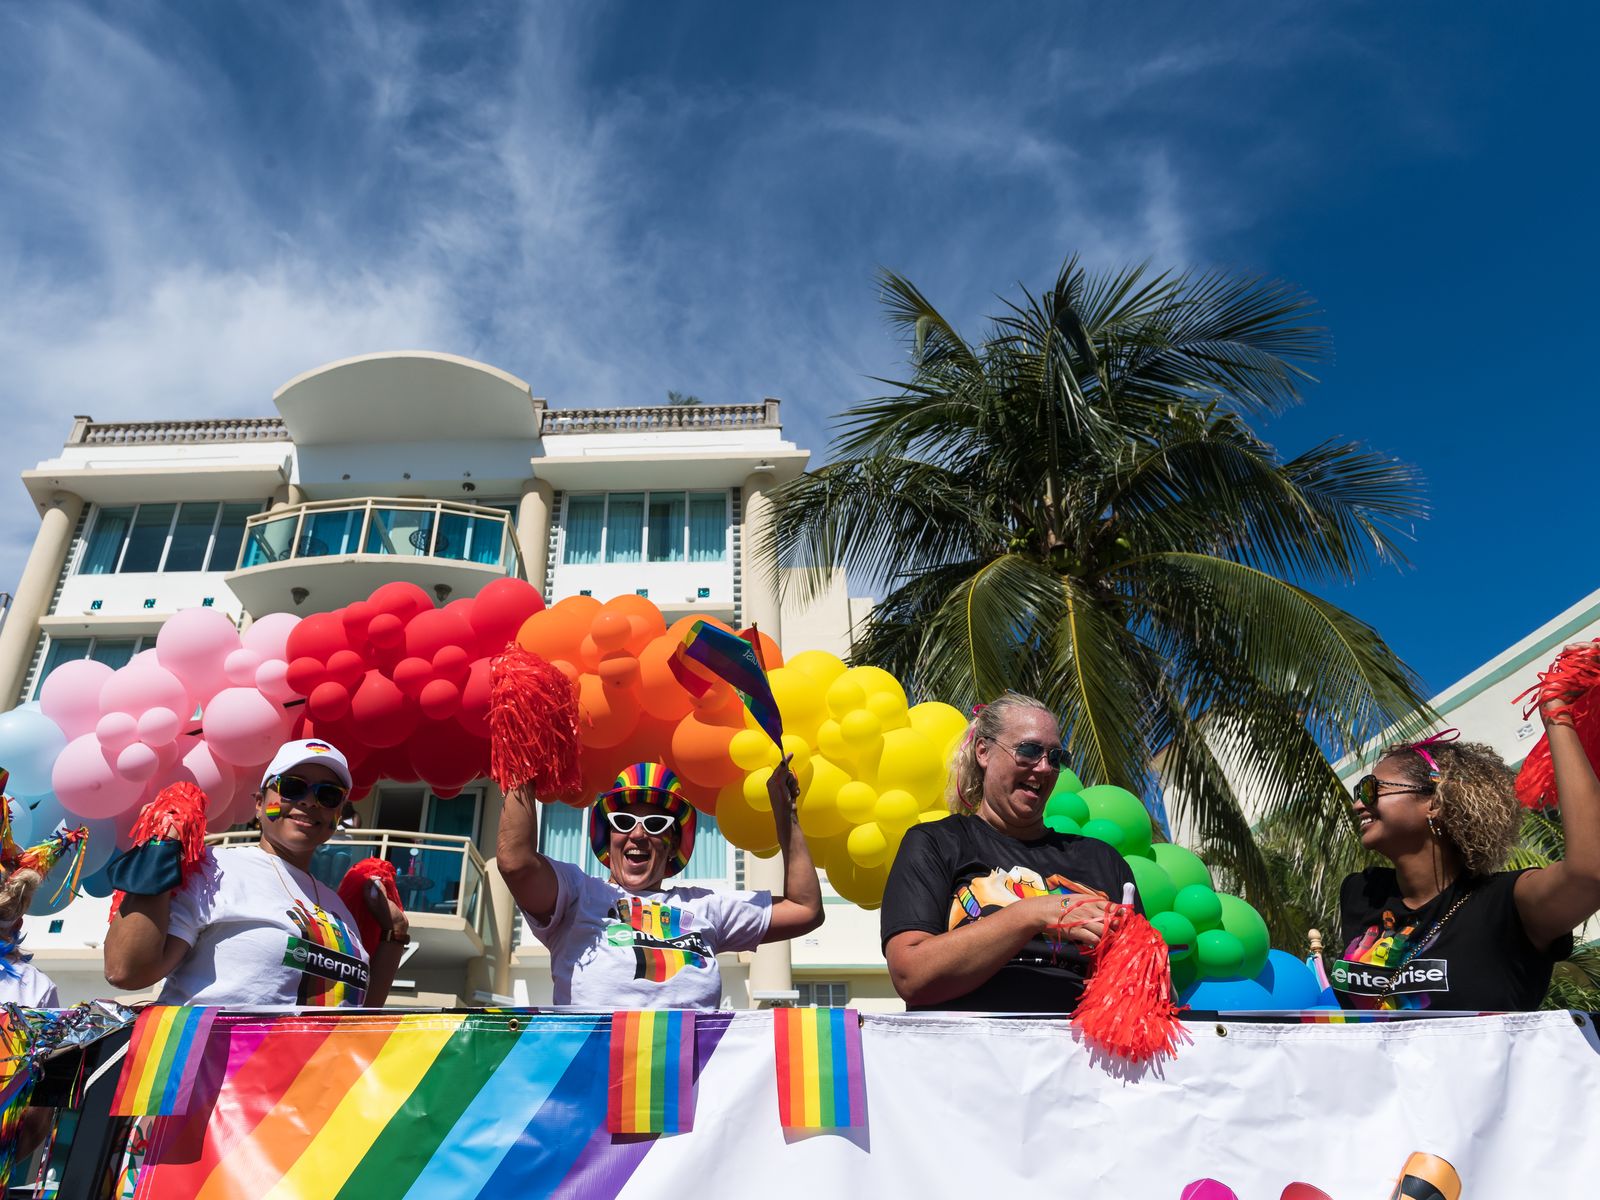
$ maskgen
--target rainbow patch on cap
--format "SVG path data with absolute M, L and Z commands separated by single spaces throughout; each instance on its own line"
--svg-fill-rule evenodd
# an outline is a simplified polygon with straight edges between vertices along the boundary
M 686 866 L 692 853 L 696 824 L 696 811 L 682 793 L 680 781 L 674 772 L 660 763 L 642 762 L 630 765 L 617 776 L 612 787 L 601 794 L 590 811 L 589 828 L 592 852 L 603 865 L 609 866 L 610 827 L 604 817 L 607 812 L 620 811 L 635 803 L 657 802 L 678 824 L 677 850 L 666 874 L 677 874 Z
M 304 749 L 309 752 L 320 754 L 333 752 L 333 747 L 325 742 L 317 741 L 309 741 L 304 744 Z

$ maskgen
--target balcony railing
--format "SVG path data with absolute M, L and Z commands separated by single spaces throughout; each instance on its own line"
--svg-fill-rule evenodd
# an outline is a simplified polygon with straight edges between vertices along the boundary
M 258 418 L 243 417 L 192 420 L 137 422 L 94 422 L 86 418 L 77 418 L 67 445 L 148 445 L 275 441 L 289 441 L 289 435 L 284 422 L 278 417 Z
M 298 559 L 358 555 L 434 558 L 501 568 L 506 574 L 522 577 L 524 573 L 509 513 L 503 510 L 447 501 L 370 498 L 361 500 L 311 502 L 259 514 L 248 519 L 237 569 Z
M 315 851 L 309 873 L 330 889 L 336 889 L 352 863 L 374 856 L 396 864 L 397 884 L 404 909 L 412 913 L 458 917 L 474 930 L 485 945 L 490 944 L 487 866 L 471 838 L 463 836 L 380 829 L 343 831 Z M 215 847 L 259 844 L 260 834 L 252 830 L 240 830 L 209 836 L 206 843 Z
M 778 399 L 769 398 L 760 403 L 725 405 L 679 405 L 559 410 L 539 409 L 540 436 L 583 433 L 594 433 L 726 430 L 781 428 Z

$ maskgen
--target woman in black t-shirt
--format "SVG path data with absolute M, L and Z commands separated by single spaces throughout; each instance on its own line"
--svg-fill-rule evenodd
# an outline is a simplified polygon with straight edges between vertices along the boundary
M 913 827 L 904 838 L 887 882 L 881 916 L 881 934 L 891 980 L 909 1009 L 1070 1012 L 1080 999 L 1088 969 L 1082 950 L 1099 942 L 1107 903 L 1086 888 L 1119 900 L 1132 872 L 1112 847 L 1093 839 L 1057 833 L 1045 827 L 1042 813 L 1061 766 L 1060 732 L 1054 716 L 1037 700 L 1009 693 L 979 711 L 952 765 L 951 817 Z
M 1488 745 L 1448 740 L 1453 729 L 1420 742 L 1390 747 L 1356 787 L 1356 808 L 1362 844 L 1394 864 L 1347 877 L 1341 890 L 1341 928 L 1346 949 L 1329 974 L 1342 1007 L 1458 1011 L 1522 1011 L 1537 1008 L 1548 986 L 1553 965 L 1571 952 L 1571 931 L 1600 909 L 1600 783 L 1571 722 L 1570 695 L 1548 699 L 1540 708 L 1549 740 L 1566 841 L 1566 858 L 1543 868 L 1499 872 L 1523 818 L 1511 771 Z

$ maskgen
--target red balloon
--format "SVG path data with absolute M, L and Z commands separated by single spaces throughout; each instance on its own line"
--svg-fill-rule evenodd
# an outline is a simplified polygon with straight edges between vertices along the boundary
M 417 782 L 421 778 L 411 761 L 409 745 L 403 743 L 397 746 L 381 750 L 374 755 L 380 766 L 381 778 L 404 783 Z
M 291 662 L 304 656 L 326 662 L 337 652 L 351 648 L 340 613 L 314 613 L 300 621 L 289 634 L 286 649 L 286 658 Z
M 392 613 L 382 612 L 373 617 L 367 628 L 367 635 L 373 646 L 380 649 L 395 649 L 404 645 L 404 623 L 400 617 Z
M 409 582 L 399 581 L 381 586 L 370 595 L 368 600 L 379 613 L 391 614 L 397 617 L 404 623 L 421 613 L 432 610 L 434 605 L 427 592 L 417 585 Z
M 286 682 L 297 695 L 309 697 L 315 689 L 327 679 L 326 667 L 319 659 L 308 656 L 293 659 L 289 662 L 285 675 Z
M 461 727 L 470 734 L 487 738 L 491 732 L 488 722 L 492 680 L 490 659 L 480 658 L 472 664 L 466 685 L 462 688 L 460 708 L 456 718 Z
M 348 689 L 356 688 L 367 671 L 367 666 L 361 655 L 352 650 L 341 650 L 334 653 L 327 661 L 327 669 L 328 677 Z
M 360 742 L 366 746 L 383 748 L 398 745 L 411 736 L 417 727 L 419 712 L 393 681 L 374 670 L 367 673 L 350 702 L 351 723 Z
M 461 692 L 457 685 L 446 679 L 434 679 L 423 688 L 418 699 L 418 705 L 424 717 L 430 720 L 441 721 L 453 717 L 460 708 Z
M 451 681 L 459 688 L 466 681 L 473 658 L 464 647 L 448 644 L 433 655 L 432 666 L 435 677 Z
M 481 651 L 490 654 L 499 653 L 515 636 L 528 617 L 545 609 L 543 598 L 533 585 L 521 579 L 506 578 L 493 581 L 478 592 L 468 613 L 469 620 L 478 638 Z
M 307 714 L 316 722 L 336 722 L 343 718 L 349 710 L 351 701 L 350 693 L 344 685 L 335 681 L 327 681 L 320 684 L 311 692 L 306 705 Z
M 392 671 L 392 678 L 405 694 L 414 698 L 420 694 L 422 690 L 434 677 L 433 664 L 426 659 L 415 657 L 402 658 Z
M 375 754 L 367 757 L 360 765 L 352 767 L 352 777 L 354 789 L 361 789 L 369 788 L 382 778 L 382 770 L 383 760 Z
M 405 642 L 407 655 L 430 659 L 444 647 L 452 645 L 464 648 L 475 644 L 475 634 L 462 611 L 453 607 L 423 613 L 413 618 L 406 626 Z
M 419 728 L 409 747 L 410 758 L 420 777 L 435 788 L 461 787 L 487 772 L 489 763 L 488 741 L 463 736 L 457 724 L 453 722 L 429 722 Z

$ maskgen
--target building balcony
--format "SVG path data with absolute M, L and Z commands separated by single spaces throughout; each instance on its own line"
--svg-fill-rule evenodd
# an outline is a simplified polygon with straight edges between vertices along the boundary
M 395 830 L 373 829 L 342 832 L 316 851 L 311 866 L 312 875 L 331 890 L 337 888 L 351 864 L 373 856 L 396 864 L 398 890 L 408 918 L 414 951 L 406 961 L 410 969 L 455 968 L 484 954 L 493 942 L 487 864 L 469 837 Z M 259 844 L 260 834 L 250 829 L 209 836 L 206 843 L 215 847 Z
M 441 601 L 474 595 L 487 583 L 506 576 L 525 577 L 510 514 L 504 510 L 449 501 L 369 498 L 304 503 L 256 515 L 247 522 L 237 568 L 224 578 L 248 612 L 257 617 L 273 612 L 328 611 L 367 597 L 374 589 L 389 582 L 410 581 L 430 591 Z

